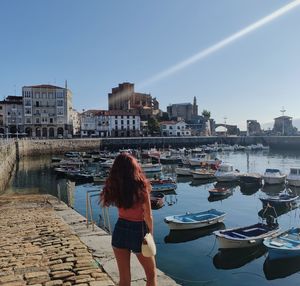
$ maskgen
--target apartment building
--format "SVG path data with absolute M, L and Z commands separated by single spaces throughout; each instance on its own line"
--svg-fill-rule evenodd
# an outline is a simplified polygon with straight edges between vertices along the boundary
M 41 84 L 43 85 L 25 86 L 22 89 L 23 104 L 24 112 L 24 130 L 30 137 L 59 138 L 67 138 L 72 137 L 73 132 L 72 117 L 72 93 L 66 86 L 65 88 L 51 85 Z

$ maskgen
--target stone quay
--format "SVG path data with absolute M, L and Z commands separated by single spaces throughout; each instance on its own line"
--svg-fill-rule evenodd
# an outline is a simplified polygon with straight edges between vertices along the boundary
M 86 223 L 86 219 L 53 196 L 47 195 L 1 195 L 0 200 L 0 218 L 1 222 L 0 229 L 0 286 L 22 286 L 26 285 L 43 286 L 69 286 L 73 285 L 90 286 L 107 286 L 118 285 L 118 271 L 111 244 L 111 236 L 97 226 L 93 229 Z M 132 286 L 145 285 L 145 275 L 135 256 L 132 255 Z M 158 270 L 158 285 L 164 285 L 168 286 L 177 285 L 173 280 Z

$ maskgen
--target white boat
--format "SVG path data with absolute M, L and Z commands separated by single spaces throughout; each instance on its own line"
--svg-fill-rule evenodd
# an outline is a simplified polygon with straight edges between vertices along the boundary
M 201 168 L 202 169 L 192 170 L 191 173 L 194 179 L 210 179 L 214 178 L 214 175 L 216 171 L 211 169 L 207 169 Z
M 149 163 L 143 163 L 145 164 L 141 164 L 141 166 L 142 168 L 145 173 L 152 172 L 161 172 L 162 170 L 162 165 L 159 163 L 155 164 Z
M 189 168 L 181 167 L 177 167 L 176 169 L 175 167 L 175 172 L 177 175 L 178 176 L 192 176 L 191 171 L 193 171 Z
M 296 187 L 300 187 L 300 168 L 298 167 L 292 167 L 291 169 L 290 167 L 290 172 L 288 176 L 287 177 L 287 181 L 288 185 L 294 186 Z
M 287 175 L 282 173 L 279 169 L 273 169 L 267 168 L 269 169 L 266 169 L 262 177 L 264 181 L 264 184 L 281 184 L 285 183 L 286 177 Z
M 174 215 L 165 217 L 164 221 L 166 222 L 171 230 L 182 230 L 200 228 L 206 227 L 223 221 L 226 214 L 225 212 L 218 211 L 214 209 L 210 210 L 196 213 L 188 213 L 180 215 Z
M 214 232 L 219 244 L 219 249 L 225 249 L 246 248 L 253 247 L 258 245 L 262 243 L 265 238 L 275 235 L 279 232 L 278 223 L 271 223 L 267 224 L 261 223 L 256 224 L 244 227 L 240 227 L 222 230 Z
M 221 163 L 214 175 L 217 181 L 220 182 L 224 182 L 237 181 L 239 178 L 239 171 L 235 170 L 234 169 L 232 164 L 226 163 Z

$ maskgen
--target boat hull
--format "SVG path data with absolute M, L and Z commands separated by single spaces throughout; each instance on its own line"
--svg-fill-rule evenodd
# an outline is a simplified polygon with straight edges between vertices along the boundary
M 282 184 L 284 183 L 286 178 L 285 176 L 281 177 L 271 177 L 263 176 L 264 184 L 270 184 L 268 185 L 278 184 Z
M 278 233 L 279 229 L 277 225 L 267 230 L 262 224 L 253 225 L 248 227 L 240 228 L 235 228 L 222 231 L 218 231 L 214 232 L 219 244 L 219 249 L 226 249 L 247 248 L 257 246 L 261 244 L 265 238 L 270 237 Z
M 287 181 L 288 185 L 298 187 L 300 187 L 300 179 L 287 178 Z

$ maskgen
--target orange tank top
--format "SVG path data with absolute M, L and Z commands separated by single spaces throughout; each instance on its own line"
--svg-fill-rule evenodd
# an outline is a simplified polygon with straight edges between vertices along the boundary
M 131 221 L 143 221 L 144 219 L 144 212 L 142 203 L 136 203 L 132 208 L 126 209 L 122 208 L 118 208 L 119 214 L 119 218 L 125 219 Z

